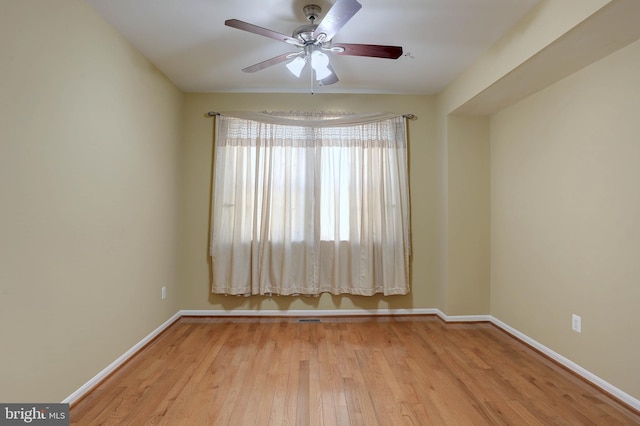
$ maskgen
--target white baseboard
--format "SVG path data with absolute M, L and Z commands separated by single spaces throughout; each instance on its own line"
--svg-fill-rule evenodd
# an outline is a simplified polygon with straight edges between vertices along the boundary
M 417 308 L 413 309 L 375 309 L 371 310 L 363 309 L 346 309 L 324 310 L 227 310 L 182 310 L 178 312 L 182 316 L 206 316 L 219 317 L 226 316 L 233 317 L 237 316 L 246 317 L 272 316 L 277 317 L 315 317 L 338 316 L 378 316 L 393 315 L 397 316 L 408 315 L 435 315 L 447 322 L 491 322 L 493 318 L 489 315 L 473 315 L 449 316 L 443 313 L 440 309 L 434 308 Z
M 90 391 L 107 377 L 119 368 L 123 364 L 132 357 L 148 343 L 181 317 L 178 312 L 176 313 L 161 325 L 157 328 L 104 369 L 78 389 L 61 402 L 64 403 L 73 404 Z
M 307 310 L 180 310 L 156 329 L 73 393 L 61 402 L 72 404 L 77 401 L 133 356 L 149 342 L 181 317 L 198 316 L 220 317 L 225 316 L 250 317 L 268 316 L 275 317 L 306 317 L 394 315 L 436 315 L 446 322 L 490 322 L 516 338 L 524 342 L 570 370 L 578 375 L 636 410 L 640 411 L 640 401 L 590 372 L 582 367 L 496 318 L 490 315 L 475 315 L 449 316 L 436 308 L 420 308 L 418 309 L 379 309 L 369 310 L 365 309 Z
M 637 399 L 604 380 L 572 361 L 524 334 L 494 317 L 491 317 L 491 322 L 511 335 L 524 342 L 547 356 L 558 363 L 619 400 L 628 405 L 636 410 L 640 411 L 640 400 Z
M 446 322 L 491 322 L 493 318 L 489 315 L 459 315 L 453 316 L 447 315 L 438 310 L 440 312 L 436 314 Z
M 423 309 L 375 309 L 371 310 L 363 309 L 347 309 L 325 310 L 182 310 L 177 313 L 181 316 L 201 316 L 222 317 L 226 316 L 231 317 L 314 317 L 341 316 L 361 316 L 406 315 L 436 315 L 441 316 L 442 313 L 439 309 L 425 308 Z

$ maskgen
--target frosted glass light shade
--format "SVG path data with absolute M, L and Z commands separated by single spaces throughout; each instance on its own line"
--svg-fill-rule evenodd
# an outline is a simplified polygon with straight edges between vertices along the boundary
M 322 80 L 328 77 L 332 74 L 331 70 L 328 67 L 329 63 L 329 59 L 327 55 L 317 50 L 312 53 L 311 57 L 311 61 L 312 67 L 315 71 L 317 80 Z
M 306 64 L 306 57 L 299 57 L 301 56 L 297 57 L 286 65 L 290 72 L 297 77 L 301 77 L 300 76 Z

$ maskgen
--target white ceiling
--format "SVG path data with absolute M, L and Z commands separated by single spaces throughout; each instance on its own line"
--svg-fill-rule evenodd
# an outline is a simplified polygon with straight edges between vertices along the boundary
M 282 63 L 256 73 L 243 73 L 241 69 L 289 51 L 296 51 L 295 47 L 272 39 L 225 26 L 223 21 L 234 18 L 289 35 L 297 27 L 307 22 L 302 11 L 304 5 L 311 3 L 320 5 L 325 13 L 335 0 L 86 0 L 113 26 L 184 92 L 310 92 L 309 78 L 294 78 Z M 459 75 L 540 0 L 359 0 L 363 7 L 341 30 L 334 38 L 334 42 L 393 45 L 403 46 L 405 54 L 396 60 L 348 56 L 331 56 L 331 64 L 341 80 L 336 84 L 315 89 L 320 93 L 367 93 L 436 94 Z

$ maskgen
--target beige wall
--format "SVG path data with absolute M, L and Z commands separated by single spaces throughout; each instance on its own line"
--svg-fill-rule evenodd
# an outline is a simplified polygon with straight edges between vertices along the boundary
M 640 41 L 615 53 L 492 117 L 491 122 L 491 242 L 491 311 L 494 316 L 580 365 L 635 397 L 640 398 L 640 341 L 638 337 L 640 289 L 640 154 L 638 108 L 640 104 Z M 577 334 L 571 330 L 571 314 L 582 316 L 582 334 Z
M 404 309 L 433 307 L 435 287 L 436 217 L 436 179 L 438 164 L 436 153 L 433 98 L 425 96 L 295 94 L 186 94 L 184 111 L 185 135 L 183 150 L 183 164 L 182 205 L 185 213 L 181 221 L 180 261 L 181 309 L 253 309 L 257 310 L 288 309 Z M 207 257 L 212 166 L 213 119 L 203 117 L 208 110 L 222 111 L 245 110 L 365 111 L 383 111 L 414 114 L 419 118 L 409 124 L 411 202 L 413 255 L 412 274 L 412 292 L 406 296 L 380 297 L 332 296 L 326 293 L 318 298 L 300 297 L 254 297 L 250 298 L 228 297 L 210 294 L 210 268 Z
M 471 117 L 450 115 L 447 120 L 447 215 L 446 228 L 448 240 L 446 245 L 447 261 L 447 279 L 443 291 L 446 296 L 444 305 L 439 308 L 449 315 L 468 315 L 489 314 L 490 306 L 489 243 L 490 203 L 490 163 L 489 152 L 490 142 L 489 119 L 485 117 Z
M 81 0 L 3 0 L 0 6 L 0 201 L 0 402 L 38 402 L 63 400 L 177 311 L 177 203 L 181 107 L 183 95 Z M 161 301 L 161 286 L 167 286 L 169 299 Z

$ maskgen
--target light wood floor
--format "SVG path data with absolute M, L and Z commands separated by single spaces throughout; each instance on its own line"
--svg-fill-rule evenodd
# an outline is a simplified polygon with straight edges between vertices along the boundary
M 490 324 L 446 324 L 435 317 L 324 318 L 320 323 L 300 323 L 294 318 L 182 318 L 119 370 L 71 408 L 71 424 L 162 425 L 382 425 L 623 425 L 640 424 L 640 415 L 627 409 L 575 376 Z

